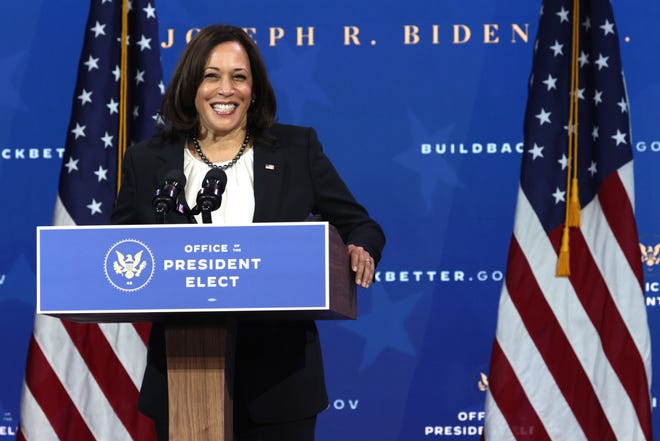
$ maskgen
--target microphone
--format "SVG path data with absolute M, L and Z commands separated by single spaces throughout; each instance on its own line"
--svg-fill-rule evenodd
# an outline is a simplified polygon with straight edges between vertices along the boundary
M 199 192 L 196 199 L 197 205 L 193 210 L 193 214 L 197 214 L 201 212 L 203 223 L 211 223 L 211 212 L 219 208 L 222 200 L 222 193 L 224 192 L 227 182 L 227 177 L 225 172 L 221 168 L 214 167 L 208 171 L 203 181 L 202 187 Z
M 186 184 L 186 179 L 181 170 L 172 170 L 167 173 L 163 184 L 160 187 L 156 189 L 152 202 L 158 223 L 165 223 L 164 217 L 166 213 L 178 208 L 178 204 L 179 194 L 183 195 L 183 191 Z

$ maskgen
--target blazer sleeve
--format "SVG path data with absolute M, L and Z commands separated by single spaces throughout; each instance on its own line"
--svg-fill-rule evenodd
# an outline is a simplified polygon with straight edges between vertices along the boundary
M 377 264 L 380 260 L 385 243 L 385 236 L 379 224 L 370 217 L 366 209 L 357 201 L 325 153 L 314 129 L 308 129 L 309 161 L 315 196 L 315 214 L 319 214 L 326 220 L 336 227 L 345 243 L 360 246 L 367 250 Z
M 111 217 L 111 224 L 136 224 L 140 223 L 136 216 L 137 212 L 136 207 L 136 195 L 137 185 L 135 181 L 135 176 L 133 162 L 133 156 L 130 148 L 123 157 L 122 168 L 122 178 L 119 192 L 115 201 Z

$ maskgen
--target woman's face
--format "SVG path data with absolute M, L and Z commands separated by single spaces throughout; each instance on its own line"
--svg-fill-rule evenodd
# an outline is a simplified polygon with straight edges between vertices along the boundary
M 237 42 L 231 42 L 219 43 L 210 53 L 206 62 L 202 80 L 198 88 L 195 99 L 195 106 L 199 115 L 201 125 L 200 130 L 201 134 L 208 133 L 209 136 L 224 136 L 240 132 L 246 128 L 248 109 L 251 103 L 253 81 L 249 58 L 243 47 Z

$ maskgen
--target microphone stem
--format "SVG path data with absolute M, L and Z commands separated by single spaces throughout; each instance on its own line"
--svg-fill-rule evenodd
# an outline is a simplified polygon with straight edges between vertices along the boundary
M 162 203 L 158 203 L 156 207 L 155 213 L 156 217 L 156 223 L 161 224 L 165 224 L 165 220 L 166 204 Z

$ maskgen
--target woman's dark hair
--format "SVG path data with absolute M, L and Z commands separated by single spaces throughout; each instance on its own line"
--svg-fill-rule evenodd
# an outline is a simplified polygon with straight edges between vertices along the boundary
M 254 137 L 259 137 L 274 123 L 276 111 L 276 98 L 268 77 L 264 61 L 253 39 L 244 31 L 240 28 L 228 25 L 216 24 L 204 28 L 192 38 L 185 48 L 179 60 L 163 98 L 161 113 L 166 122 L 166 133 L 175 134 L 183 133 L 188 134 L 197 132 L 199 124 L 199 117 L 194 103 L 197 90 L 202 81 L 205 65 L 211 52 L 217 45 L 227 42 L 237 42 L 243 47 L 248 56 L 253 79 L 252 91 L 255 101 L 248 110 L 247 123 L 249 129 Z

